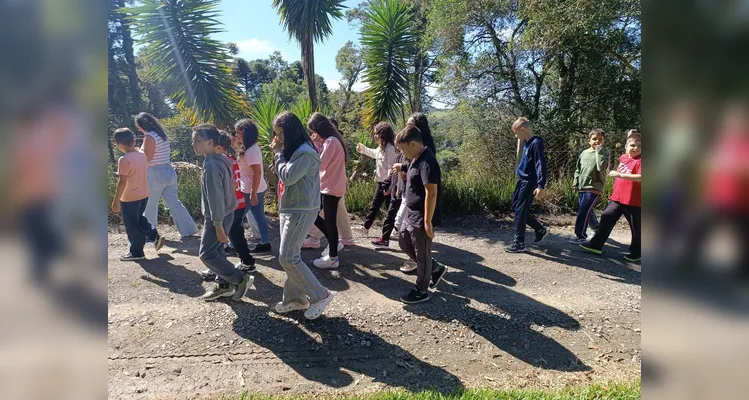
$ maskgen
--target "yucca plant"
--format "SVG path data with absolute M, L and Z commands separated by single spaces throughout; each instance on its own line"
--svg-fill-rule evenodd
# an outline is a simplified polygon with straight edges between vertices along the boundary
M 416 48 L 411 7 L 407 3 L 396 0 L 373 0 L 367 9 L 361 31 L 362 53 L 365 65 L 364 80 L 370 87 L 366 88 L 363 114 L 366 125 L 370 127 L 382 120 L 397 121 L 403 117 L 403 108 L 409 87 L 409 67 L 411 58 Z
M 275 96 L 265 95 L 252 104 L 251 118 L 257 126 L 259 131 L 258 144 L 261 148 L 268 146 L 273 136 L 273 121 L 278 114 L 283 110 L 283 107 Z
M 312 104 L 309 99 L 303 98 L 304 99 L 299 99 L 289 107 L 289 110 L 299 118 L 305 126 L 310 117 L 313 113 Z
M 169 94 L 177 109 L 191 110 L 193 122 L 212 122 L 222 127 L 232 125 L 236 116 L 247 112 L 247 105 L 235 89 L 235 84 L 231 74 L 229 53 L 225 45 L 209 36 L 221 31 L 217 17 L 218 0 L 142 0 L 134 7 L 120 9 L 129 15 L 128 19 L 132 24 L 133 30 L 141 42 L 147 43 L 146 62 L 154 66 L 154 77 L 160 81 L 172 81 L 176 83 Z
M 321 42 L 332 33 L 332 26 L 331 19 L 343 19 L 344 0 L 274 0 L 272 4 L 280 16 L 284 28 L 288 33 L 290 39 L 294 39 L 299 43 L 301 50 L 301 59 L 303 70 L 307 85 L 312 110 L 316 110 L 318 106 L 317 89 L 315 80 L 314 57 L 314 42 Z

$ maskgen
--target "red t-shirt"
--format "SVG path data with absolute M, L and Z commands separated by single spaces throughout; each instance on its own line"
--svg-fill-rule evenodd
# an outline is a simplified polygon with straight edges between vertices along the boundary
M 616 178 L 614 184 L 613 192 L 609 199 L 625 205 L 641 207 L 641 182 L 637 182 L 620 178 Z M 620 163 L 617 169 L 618 172 L 628 174 L 641 174 L 641 156 L 632 158 L 625 154 L 620 157 Z
M 239 166 L 236 160 L 230 156 L 226 155 L 232 162 L 232 170 L 234 175 L 235 181 L 235 194 L 238 201 L 237 209 L 244 209 L 246 205 L 246 202 L 243 194 L 240 188 L 240 171 Z
M 713 153 L 714 166 L 709 171 L 706 194 L 706 202 L 713 207 L 732 212 L 740 212 L 749 210 L 749 135 L 742 134 L 725 135 L 717 146 Z

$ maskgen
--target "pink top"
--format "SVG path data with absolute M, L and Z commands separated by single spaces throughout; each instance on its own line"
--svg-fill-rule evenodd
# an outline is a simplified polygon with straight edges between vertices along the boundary
M 126 178 L 126 186 L 119 201 L 130 202 L 140 200 L 149 197 L 150 193 L 147 184 L 147 180 L 148 162 L 145 153 L 137 151 L 127 152 L 118 160 L 118 176 Z
M 321 159 L 320 172 L 320 193 L 340 197 L 344 196 L 346 189 L 346 184 L 345 155 L 343 147 L 338 139 L 331 136 L 323 141 L 319 149 Z

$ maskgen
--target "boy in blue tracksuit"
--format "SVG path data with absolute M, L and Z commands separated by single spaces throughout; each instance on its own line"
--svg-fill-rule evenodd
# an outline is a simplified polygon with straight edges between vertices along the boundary
M 513 195 L 512 206 L 515 214 L 514 223 L 516 232 L 513 244 L 504 248 L 508 252 L 513 253 L 526 252 L 525 237 L 526 224 L 535 230 L 535 243 L 541 242 L 550 230 L 546 227 L 531 214 L 530 208 L 534 198 L 542 198 L 544 194 L 547 176 L 543 139 L 532 134 L 530 121 L 526 118 L 522 117 L 513 122 L 512 129 L 518 139 L 525 142 L 520 162 L 517 169 L 518 181 Z

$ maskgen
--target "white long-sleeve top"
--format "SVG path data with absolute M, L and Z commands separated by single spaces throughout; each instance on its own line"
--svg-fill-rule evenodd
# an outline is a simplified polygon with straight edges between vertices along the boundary
M 388 177 L 395 159 L 395 149 L 392 144 L 388 144 L 384 150 L 380 147 L 373 149 L 366 147 L 363 148 L 363 154 L 367 155 L 367 156 L 376 160 L 375 176 L 377 182 L 384 182 Z

